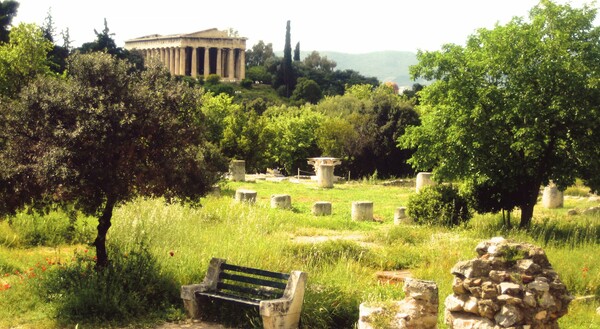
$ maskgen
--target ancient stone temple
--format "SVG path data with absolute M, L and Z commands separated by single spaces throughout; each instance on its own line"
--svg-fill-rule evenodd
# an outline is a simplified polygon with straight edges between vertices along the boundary
M 125 49 L 130 50 L 139 50 L 147 61 L 151 57 L 158 58 L 169 70 L 172 75 L 202 76 L 206 77 L 210 74 L 216 74 L 226 81 L 240 81 L 245 78 L 245 58 L 246 38 L 240 37 L 231 37 L 227 32 L 214 29 L 210 29 L 189 34 L 163 35 L 156 34 L 125 41 Z

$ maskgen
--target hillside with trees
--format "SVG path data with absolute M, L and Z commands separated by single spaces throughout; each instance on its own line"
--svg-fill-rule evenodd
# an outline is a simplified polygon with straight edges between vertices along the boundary
M 409 71 L 409 67 L 418 63 L 416 53 L 401 51 L 385 51 L 356 54 L 336 52 L 332 51 L 319 51 L 320 55 L 326 57 L 337 63 L 337 69 L 342 70 L 353 70 L 365 76 L 374 77 L 383 82 L 394 82 L 402 87 L 411 87 L 415 82 L 411 77 Z M 301 58 L 308 56 L 311 52 L 302 52 Z M 420 79 L 416 82 L 423 83 L 424 79 Z

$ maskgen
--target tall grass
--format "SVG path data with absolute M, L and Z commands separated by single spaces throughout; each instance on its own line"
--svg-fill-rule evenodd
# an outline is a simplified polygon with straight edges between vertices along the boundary
M 182 317 L 182 303 L 177 297 L 180 285 L 200 282 L 204 277 L 209 261 L 213 257 L 225 258 L 232 263 L 282 272 L 301 270 L 308 273 L 308 283 L 302 315 L 302 323 L 304 328 L 352 328 L 358 319 L 358 305 L 364 301 L 389 301 L 403 298 L 402 286 L 379 283 L 375 275 L 377 271 L 408 269 L 414 277 L 434 281 L 438 284 L 441 302 L 451 291 L 452 276 L 450 270 L 457 261 L 476 258 L 475 247 L 482 240 L 501 235 L 514 240 L 532 243 L 543 246 L 552 264 L 573 295 L 600 295 L 600 254 L 598 250 L 598 217 L 565 217 L 561 211 L 542 211 L 537 207 L 533 227 L 528 231 L 503 229 L 499 215 L 477 215 L 467 224 L 452 229 L 433 226 L 393 225 L 393 213 L 396 207 L 405 205 L 414 189 L 370 184 L 336 184 L 333 189 L 320 189 L 310 184 L 260 182 L 230 183 L 225 185 L 221 197 L 211 196 L 205 198 L 199 208 L 166 203 L 161 199 L 139 199 L 116 208 L 108 238 L 112 248 L 109 257 L 119 264 L 110 276 L 96 284 L 96 288 L 117 287 L 131 277 L 142 277 L 141 269 L 147 269 L 153 275 L 127 284 L 142 292 L 146 285 L 162 291 L 159 304 L 149 304 L 153 311 L 147 314 L 165 319 Z M 60 327 L 66 324 L 43 319 L 59 314 L 73 323 L 85 320 L 69 316 L 71 306 L 83 305 L 92 295 L 87 292 L 79 295 L 63 286 L 54 287 L 72 296 L 66 299 L 30 296 L 32 292 L 14 283 L 12 288 L 0 292 L 0 327 L 21 326 L 25 323 L 34 323 L 33 327 Z M 18 257 L 14 254 L 26 255 L 25 250 L 43 250 L 24 242 L 27 230 L 0 221 L 0 268 L 12 271 L 22 269 L 49 256 L 41 254 Z M 591 328 L 599 323 L 592 304 L 579 303 L 572 308 L 572 312 L 561 320 L 561 328 Z M 124 309 L 113 309 L 105 305 L 107 314 L 114 312 L 135 323 L 145 316 L 136 307 L 145 303 L 131 291 L 123 295 L 113 294 L 112 301 L 134 299 L 120 304 L 132 304 Z M 374 214 L 384 222 L 355 222 L 350 220 L 351 203 L 358 200 L 374 201 Z M 87 273 L 80 252 L 72 261 L 64 262 L 66 271 L 54 271 L 56 285 L 68 275 Z M 257 202 L 252 205 L 235 203 L 232 197 L 236 188 L 251 188 L 258 192 Z M 291 194 L 292 210 L 270 209 L 270 194 Z M 317 201 L 333 202 L 333 215 L 324 217 L 316 217 L 310 214 L 311 205 Z M 137 251 L 141 254 L 136 263 L 124 259 L 125 251 Z M 329 237 L 329 241 L 314 243 L 299 239 L 307 236 L 318 238 Z M 254 314 L 243 317 L 246 322 L 259 326 Z M 45 305 L 46 299 L 52 302 L 34 311 L 27 311 L 27 305 Z M 58 229 L 41 243 L 53 244 L 51 235 L 62 235 Z M 443 303 L 440 303 L 439 327 L 443 329 Z M 87 319 L 109 319 L 90 313 Z M 11 274 L 5 281 L 17 282 L 18 278 Z M 83 282 L 72 285 L 87 291 Z M 93 257 L 91 248 L 85 257 Z M 69 247 L 54 246 L 50 250 Z M 16 304 L 5 304 L 6 299 Z

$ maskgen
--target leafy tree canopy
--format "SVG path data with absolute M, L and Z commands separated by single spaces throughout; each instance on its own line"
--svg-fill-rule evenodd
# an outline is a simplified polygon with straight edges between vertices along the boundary
M 18 10 L 19 4 L 17 1 L 9 0 L 4 1 L 0 1 L 0 42 L 9 42 L 9 33 L 12 20 L 16 15 Z
M 552 180 L 563 189 L 580 177 L 595 191 L 600 187 L 600 121 L 596 119 L 600 114 L 600 28 L 592 26 L 597 11 L 587 6 L 580 9 L 543 0 L 530 11 L 529 20 L 515 18 L 505 25 L 490 29 L 481 29 L 469 37 L 465 47 L 450 44 L 444 45 L 441 51 L 418 53 L 419 64 L 411 68 L 412 76 L 435 81 L 421 92 L 422 125 L 413 127 L 399 140 L 402 147 L 417 148 L 410 162 L 416 169 L 433 169 L 435 177 L 442 180 L 466 180 L 476 185 L 481 184 L 493 188 L 494 193 L 481 193 L 487 195 L 502 194 L 503 201 L 495 201 L 499 208 L 510 204 L 506 200 L 513 200 L 521 209 L 521 226 L 526 227 L 530 223 L 540 186 Z
M 50 72 L 50 63 L 46 57 L 53 47 L 51 42 L 44 38 L 42 30 L 36 24 L 28 24 L 22 23 L 10 30 L 10 41 L 7 43 L 0 43 L 0 95 L 11 97 L 16 97 L 19 91 L 39 74 L 44 74 Z
M 202 113 L 198 110 L 200 103 L 200 92 L 175 81 L 163 67 L 150 65 L 144 72 L 131 72 L 131 64 L 104 53 L 71 55 L 68 66 L 69 77 L 63 78 L 40 77 L 22 91 L 16 101 L 0 104 L 0 140 L 4 144 L 0 154 L 0 213 L 10 213 L 34 202 L 38 208 L 50 203 L 75 205 L 76 208 L 99 217 L 98 233 L 95 243 L 99 266 L 107 265 L 106 234 L 111 225 L 112 212 L 115 206 L 139 195 L 150 196 L 164 196 L 168 199 L 195 202 L 219 179 L 219 173 L 227 169 L 221 156 L 206 144 Z
M 265 44 L 263 40 L 259 40 L 252 48 L 246 51 L 246 62 L 249 67 L 256 66 L 263 66 L 269 58 L 275 57 L 273 50 L 273 46 L 272 43 Z

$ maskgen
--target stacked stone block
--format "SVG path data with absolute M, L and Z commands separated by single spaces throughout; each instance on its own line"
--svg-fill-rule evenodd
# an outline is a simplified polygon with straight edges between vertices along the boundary
M 552 329 L 559 328 L 557 320 L 566 314 L 572 297 L 553 269 L 542 249 L 527 243 L 516 243 L 497 237 L 479 244 L 476 248 L 477 258 L 457 263 L 451 271 L 454 276 L 453 293 L 445 299 L 445 320 L 450 328 L 477 328 Z

